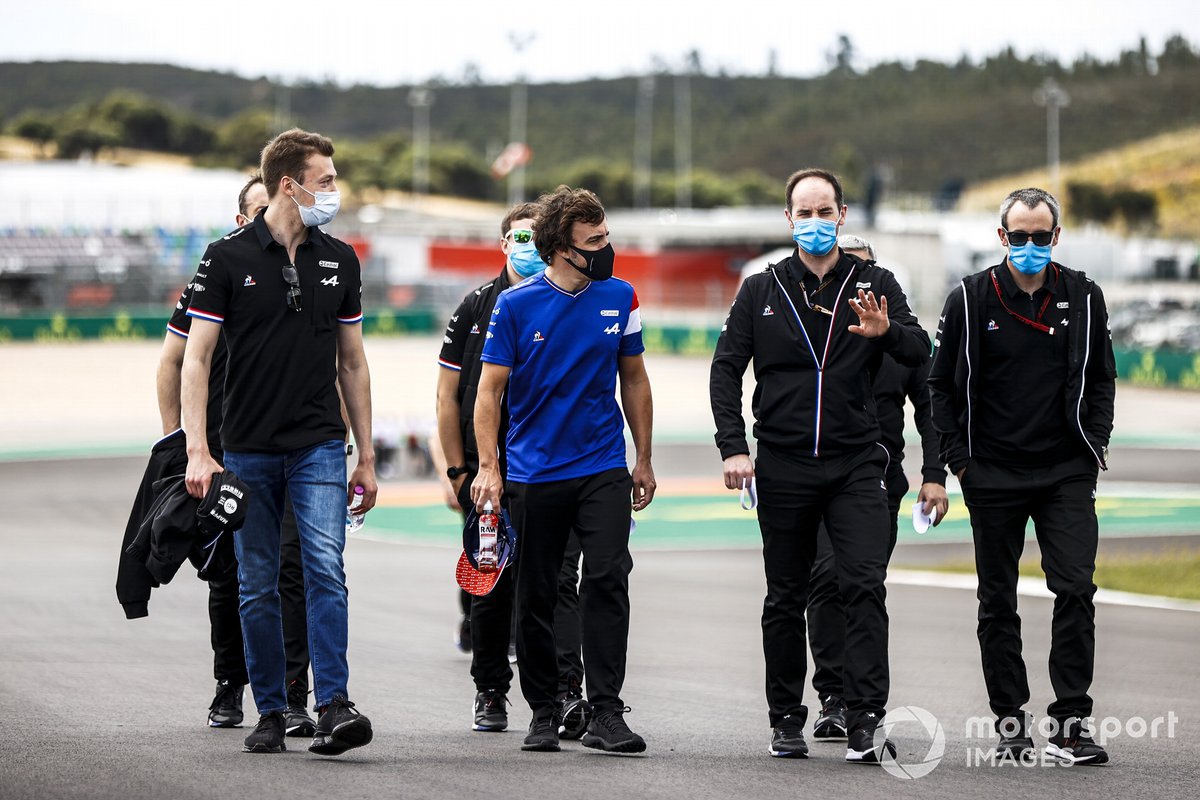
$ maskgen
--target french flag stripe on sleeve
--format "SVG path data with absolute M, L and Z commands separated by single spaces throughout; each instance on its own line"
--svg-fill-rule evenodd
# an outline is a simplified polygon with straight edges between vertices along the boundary
M 456 371 L 461 371 L 462 368 L 461 365 L 453 363 L 442 358 L 438 358 L 438 362 L 440 366 Z
M 635 291 L 633 295 L 630 313 L 623 333 L 624 337 L 638 333 L 642 330 L 642 324 L 640 314 L 639 302 Z
M 201 311 L 191 307 L 190 306 L 186 313 L 189 316 L 207 320 L 221 324 L 224 322 L 224 317 L 210 312 Z
M 186 339 L 189 335 L 189 333 L 169 323 L 167 325 L 167 330 L 177 335 Z
M 338 317 L 338 321 L 343 324 L 355 324 L 363 321 L 363 314 L 360 312 L 359 314 L 349 317 Z

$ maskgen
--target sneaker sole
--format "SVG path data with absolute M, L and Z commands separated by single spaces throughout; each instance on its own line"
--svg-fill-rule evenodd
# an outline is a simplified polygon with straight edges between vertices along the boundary
M 1057 760 L 1075 765 L 1101 765 L 1108 763 L 1108 755 L 1106 752 L 1080 758 L 1074 756 L 1070 753 L 1054 744 L 1048 744 L 1043 751 L 1045 756 L 1057 759 Z
M 267 745 L 259 743 L 252 746 L 243 745 L 242 753 L 259 754 L 275 754 L 284 752 L 287 749 L 285 744 L 281 743 L 277 748 L 273 748 Z
M 310 721 L 287 728 L 286 732 L 286 736 L 291 737 L 297 737 L 310 738 L 314 736 L 316 730 L 315 723 Z
M 559 729 L 560 738 L 572 740 L 578 740 L 585 734 L 593 716 L 591 707 L 590 706 L 578 706 L 565 718 Z
M 808 749 L 800 750 L 777 750 L 769 746 L 767 751 L 772 757 L 781 758 L 807 759 L 809 755 Z
M 561 752 L 561 747 L 557 742 L 543 741 L 525 742 L 521 748 L 523 751 L 534 752 Z
M 315 737 L 313 743 L 309 748 L 309 752 L 321 755 L 339 755 L 351 749 L 364 746 L 373 740 L 373 731 L 369 724 L 359 720 L 354 720 L 338 726 L 328 737 L 324 737 L 319 742 Z
M 612 753 L 640 753 L 645 751 L 647 747 L 645 742 L 640 739 L 631 739 L 619 742 L 609 742 L 597 736 L 590 734 L 585 734 L 582 739 L 582 746 Z
M 472 730 L 478 732 L 502 732 L 507 730 L 508 724 L 506 720 L 505 722 L 489 723 L 483 723 L 475 722 L 472 727 Z
M 242 727 L 242 720 L 235 721 L 216 721 L 209 718 L 208 727 L 213 728 L 238 728 Z

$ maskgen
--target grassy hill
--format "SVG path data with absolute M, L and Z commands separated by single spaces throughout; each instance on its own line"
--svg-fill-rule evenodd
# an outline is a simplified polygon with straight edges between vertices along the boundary
M 1157 223 L 1152 229 L 1154 233 L 1168 237 L 1200 239 L 1200 125 L 1185 130 L 1158 135 L 1138 142 L 1107 150 L 1060 165 L 1060 182 L 1064 188 L 1071 183 L 1092 183 L 1110 191 L 1128 188 L 1152 193 L 1157 202 Z M 1049 187 L 1049 172 L 1043 168 L 1018 172 L 972 185 L 961 198 L 960 207 L 965 210 L 994 210 L 1009 191 L 1025 186 Z M 1055 192 L 1064 202 L 1064 217 L 1067 224 L 1080 224 L 1078 218 L 1072 220 L 1066 189 Z

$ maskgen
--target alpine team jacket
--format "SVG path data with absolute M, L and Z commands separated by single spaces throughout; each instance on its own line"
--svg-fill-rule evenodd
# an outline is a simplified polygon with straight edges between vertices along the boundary
M 928 382 L 931 398 L 934 425 L 938 432 L 942 457 L 955 475 L 973 458 L 972 438 L 980 422 L 971 414 L 977 398 L 979 375 L 988 368 L 980 356 L 980 333 L 986 318 L 984 309 L 992 268 L 965 277 L 947 298 L 939 323 Z M 1065 378 L 1065 414 L 1072 431 L 1102 469 L 1107 469 L 1105 454 L 1113 426 L 1116 370 L 1106 306 L 1101 289 L 1083 273 L 1058 265 L 1068 301 L 1068 372 Z
M 917 366 L 929 358 L 930 340 L 911 311 L 903 291 L 889 270 L 844 253 L 836 266 L 838 291 L 832 318 L 810 309 L 797 298 L 800 292 L 786 290 L 789 270 L 798 276 L 805 269 L 794 251 L 788 259 L 744 280 L 719 336 L 710 371 L 710 398 L 717 431 L 715 437 L 722 459 L 749 452 L 742 410 L 742 378 L 748 363 L 753 359 L 756 382 L 752 404 L 755 438 L 763 444 L 817 457 L 851 451 L 881 440 L 871 383 L 885 351 L 902 365 Z M 882 337 L 870 339 L 847 330 L 859 321 L 847 302 L 861 288 L 887 298 L 890 327 Z M 819 324 L 830 326 L 825 346 L 817 350 L 801 323 L 801 315 L 816 315 Z

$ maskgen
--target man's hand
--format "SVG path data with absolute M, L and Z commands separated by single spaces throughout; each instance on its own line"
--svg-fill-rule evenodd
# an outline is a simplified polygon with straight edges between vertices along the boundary
M 354 512 L 358 514 L 365 514 L 376 505 L 378 489 L 374 467 L 360 462 L 356 466 L 350 477 L 347 488 L 347 507 L 354 500 L 354 486 L 362 486 L 364 491 L 362 504 Z
M 723 468 L 724 482 L 727 489 L 740 490 L 754 478 L 754 466 L 748 454 L 739 454 L 725 458 Z
M 890 322 L 887 311 L 888 307 L 886 298 L 882 295 L 877 303 L 873 292 L 866 292 L 859 288 L 857 297 L 848 300 L 850 306 L 858 316 L 859 323 L 848 327 L 849 332 L 861 335 L 867 338 L 876 338 L 885 334 L 890 326 Z
M 502 493 L 502 481 L 496 464 L 486 466 L 481 464 L 478 472 L 471 486 L 471 497 L 477 511 L 482 513 L 487 502 L 491 502 L 493 510 L 498 512 L 500 508 L 500 500 Z
M 649 462 L 644 463 L 638 462 L 631 474 L 633 480 L 632 507 L 634 511 L 641 511 L 652 502 L 656 489 L 656 483 L 652 466 Z
M 932 509 L 937 508 L 937 516 L 933 523 L 935 527 L 942 522 L 948 510 L 948 496 L 944 486 L 933 482 L 923 483 L 919 490 L 918 499 L 922 504 L 923 513 L 930 517 Z
M 188 494 L 192 497 L 200 500 L 205 497 L 209 489 L 213 474 L 223 472 L 224 468 L 212 458 L 208 452 L 193 454 L 189 454 L 187 467 L 185 475 L 185 484 Z

